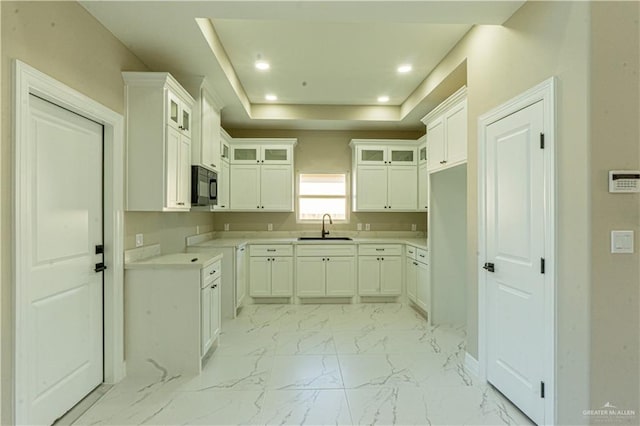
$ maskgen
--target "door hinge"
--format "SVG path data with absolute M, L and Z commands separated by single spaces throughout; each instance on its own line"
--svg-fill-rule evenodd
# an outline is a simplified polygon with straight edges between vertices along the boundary
M 541 274 L 545 274 L 545 258 L 541 258 L 540 261 L 540 266 Z
M 540 133 L 540 149 L 544 149 L 545 147 L 545 142 L 544 133 Z
M 101 244 L 95 246 L 95 254 L 103 254 L 104 252 L 104 246 Z
M 544 382 L 540 382 L 540 396 L 541 398 L 545 398 L 545 384 Z

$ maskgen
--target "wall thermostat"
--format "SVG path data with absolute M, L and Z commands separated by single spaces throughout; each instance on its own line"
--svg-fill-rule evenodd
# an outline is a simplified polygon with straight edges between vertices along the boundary
M 616 170 L 611 170 L 609 173 L 609 193 L 640 193 L 640 171 Z

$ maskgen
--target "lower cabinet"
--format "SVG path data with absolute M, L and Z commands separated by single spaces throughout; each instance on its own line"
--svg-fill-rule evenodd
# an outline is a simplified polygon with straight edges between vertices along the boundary
M 201 266 L 190 264 L 192 255 L 173 254 L 161 257 L 156 260 L 146 263 L 142 261 L 126 266 L 124 289 L 125 308 L 124 314 L 125 354 L 128 374 L 138 376 L 158 374 L 156 365 L 161 365 L 171 375 L 201 373 L 203 360 L 220 335 L 221 315 L 220 296 L 222 275 L 221 257 L 213 258 L 211 262 Z M 179 256 L 185 260 L 176 261 Z
M 426 250 L 418 249 L 407 245 L 406 253 L 405 270 L 407 293 L 408 298 L 427 314 L 427 318 L 430 323 L 431 303 L 431 289 L 429 272 L 427 260 L 427 254 Z
M 205 286 L 201 290 L 201 357 L 207 353 L 218 336 L 220 332 L 221 317 L 220 302 L 220 288 L 221 278 L 219 277 L 214 280 L 207 281 Z
M 271 245 L 251 245 L 250 250 L 249 272 L 250 290 L 250 297 L 291 297 L 293 293 L 293 250 L 291 245 L 269 246 Z
M 354 295 L 354 285 L 356 278 L 355 249 L 354 245 L 299 245 L 297 249 L 296 272 L 297 297 L 350 297 Z
M 360 245 L 359 250 L 359 266 L 358 279 L 359 295 L 364 296 L 397 296 L 401 294 L 402 290 L 402 245 Z

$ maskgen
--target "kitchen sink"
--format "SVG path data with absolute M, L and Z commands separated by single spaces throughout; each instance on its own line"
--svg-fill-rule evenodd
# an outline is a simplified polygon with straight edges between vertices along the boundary
M 353 239 L 349 237 L 298 237 L 299 242 L 300 241 L 350 241 Z

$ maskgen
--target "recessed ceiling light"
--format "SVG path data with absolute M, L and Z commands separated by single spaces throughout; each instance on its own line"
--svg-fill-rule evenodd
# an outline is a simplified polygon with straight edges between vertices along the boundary
M 266 70 L 270 69 L 270 65 L 268 62 L 261 60 L 259 60 L 255 62 L 255 67 L 259 70 Z
M 272 94 L 268 94 L 264 96 L 267 101 L 276 101 L 278 99 L 276 95 Z
M 403 64 L 398 67 L 397 70 L 400 73 L 407 73 L 411 71 L 412 70 L 412 66 L 409 64 Z
M 389 96 L 379 96 L 377 100 L 381 103 L 385 103 L 389 101 Z

